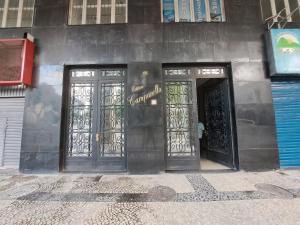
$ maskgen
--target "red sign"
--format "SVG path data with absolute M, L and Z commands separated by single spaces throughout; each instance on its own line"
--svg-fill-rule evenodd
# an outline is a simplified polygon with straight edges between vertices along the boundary
M 32 84 L 32 76 L 34 57 L 34 43 L 27 39 L 0 39 L 0 86 L 7 86 L 18 85 L 23 84 L 29 86 Z

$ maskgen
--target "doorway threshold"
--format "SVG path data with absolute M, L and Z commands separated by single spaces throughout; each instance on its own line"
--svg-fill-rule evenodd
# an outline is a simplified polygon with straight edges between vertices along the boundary
M 204 158 L 203 160 L 203 157 L 200 161 L 201 170 L 199 171 L 204 172 L 231 172 L 235 170 L 231 168 L 219 163 L 209 160 Z

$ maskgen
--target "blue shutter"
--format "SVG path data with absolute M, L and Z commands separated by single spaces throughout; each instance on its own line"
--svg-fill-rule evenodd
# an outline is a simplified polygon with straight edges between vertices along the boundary
M 272 83 L 272 87 L 273 103 L 275 112 L 277 135 L 277 140 L 278 144 L 280 161 L 280 165 L 282 168 L 293 167 L 300 167 L 300 81 L 277 81 Z

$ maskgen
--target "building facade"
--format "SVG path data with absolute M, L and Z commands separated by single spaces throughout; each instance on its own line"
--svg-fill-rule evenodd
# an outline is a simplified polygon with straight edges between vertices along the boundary
M 201 158 L 207 158 L 235 169 L 253 170 L 278 168 L 279 164 L 271 80 L 269 72 L 264 39 L 266 28 L 262 21 L 260 2 L 251 0 L 226 0 L 221 4 L 217 1 L 216 5 L 208 1 L 170 1 L 151 0 L 103 1 L 35 0 L 32 27 L 17 19 L 14 27 L 0 29 L 0 39 L 22 38 L 25 32 L 34 36 L 36 48 L 33 72 L 33 84 L 16 92 L 9 87 L 1 87 L 0 110 L 0 122 L 6 130 L 6 138 L 2 137 L 2 162 L 7 158 L 14 158 L 17 153 L 7 156 L 10 114 L 20 121 L 11 124 L 21 124 L 22 130 L 19 141 L 19 158 L 14 161 L 22 172 L 96 171 L 100 172 L 125 171 L 132 173 L 153 173 L 172 170 L 201 170 Z M 204 11 L 199 10 L 198 4 L 205 4 Z M 199 142 L 199 136 L 202 132 L 200 124 L 205 127 Z M 291 21 L 288 26 L 298 26 Z M 18 104 L 25 107 L 16 110 Z

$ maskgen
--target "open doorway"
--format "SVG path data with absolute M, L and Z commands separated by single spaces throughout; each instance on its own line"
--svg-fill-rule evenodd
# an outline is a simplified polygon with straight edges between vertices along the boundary
M 235 168 L 234 167 L 233 151 L 231 110 L 230 103 L 229 84 L 228 79 L 222 78 L 211 78 L 207 79 L 203 78 L 204 79 L 197 79 L 196 83 L 197 89 L 197 98 L 198 120 L 198 134 L 200 150 L 200 160 L 201 170 L 227 170 Z

